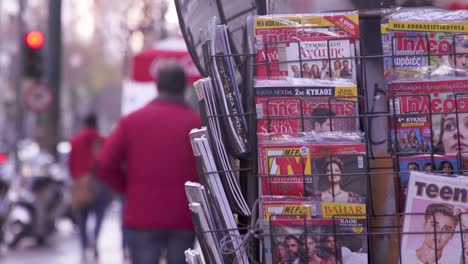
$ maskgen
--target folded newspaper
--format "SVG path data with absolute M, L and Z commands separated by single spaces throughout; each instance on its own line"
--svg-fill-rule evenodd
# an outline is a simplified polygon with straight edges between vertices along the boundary
M 207 123 L 209 129 L 205 128 L 200 131 L 196 130 L 192 131 L 191 135 L 204 135 L 202 139 L 206 144 L 206 149 L 207 147 L 212 155 L 209 159 L 205 158 L 202 162 L 213 164 L 210 171 L 204 171 L 205 174 L 216 172 L 220 177 L 223 186 L 221 188 L 226 193 L 229 203 L 234 211 L 243 215 L 250 215 L 251 213 L 250 209 L 242 193 L 240 188 L 237 174 L 234 170 L 232 159 L 227 152 L 225 145 L 221 139 L 223 133 L 221 129 L 220 120 L 217 118 L 208 118 Z M 214 116 L 217 114 L 215 106 L 215 96 L 213 87 L 209 78 L 205 78 L 196 82 L 194 86 L 202 105 L 204 105 L 208 116 Z
M 206 33 L 206 40 L 208 45 L 205 45 L 204 54 L 206 61 L 209 65 L 209 72 L 216 97 L 214 97 L 215 103 L 212 107 L 217 110 L 215 115 L 210 116 L 209 118 L 215 118 L 221 120 L 221 128 L 223 132 L 220 137 L 224 139 L 229 152 L 236 157 L 240 157 L 244 156 L 249 152 L 249 148 L 247 138 L 247 123 L 241 101 L 241 95 L 235 67 L 235 63 L 231 52 L 226 25 L 216 25 L 216 19 L 212 18 Z

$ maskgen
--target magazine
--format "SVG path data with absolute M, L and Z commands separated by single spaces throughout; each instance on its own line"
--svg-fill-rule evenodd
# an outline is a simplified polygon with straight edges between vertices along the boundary
M 366 204 L 368 195 L 369 178 L 368 180 L 365 152 L 344 154 L 343 150 L 333 153 L 313 155 L 312 160 L 313 176 L 313 184 L 306 184 L 305 196 L 312 196 L 324 202 L 349 203 L 353 203 Z M 321 153 L 321 147 L 311 147 L 311 153 Z
M 409 173 L 412 171 L 419 171 L 427 173 L 439 174 L 445 176 L 454 176 L 460 169 L 458 159 L 456 155 L 434 155 L 427 154 L 423 155 L 409 156 L 400 157 L 396 157 L 395 161 L 398 166 L 399 170 L 399 188 L 401 201 L 400 204 L 401 211 L 403 211 L 406 198 L 408 191 L 408 187 Z
M 468 237 L 466 233 L 461 234 L 460 229 L 466 230 L 468 227 L 468 218 L 466 214 L 468 208 L 467 204 L 468 182 L 464 176 L 454 177 L 441 177 L 436 175 L 412 171 L 410 175 L 408 187 L 408 194 L 405 213 L 401 246 L 401 264 L 407 264 L 430 263 L 451 264 L 464 263 L 462 255 L 464 246 L 462 240 L 466 243 Z
M 468 52 L 468 24 L 467 20 L 468 12 L 464 11 L 449 11 L 431 8 L 422 8 L 420 9 L 402 9 L 395 13 L 384 19 L 382 27 L 382 36 L 384 59 L 384 70 L 386 83 L 399 79 L 412 78 L 427 78 L 431 76 L 468 76 L 466 64 L 463 62 L 465 55 L 464 53 Z
M 313 131 L 318 133 L 323 132 L 335 131 L 348 132 L 355 132 L 359 131 L 359 116 L 357 90 L 355 85 L 348 83 L 341 83 L 327 82 L 300 84 L 283 81 L 275 82 L 267 82 L 257 81 L 255 89 L 255 100 L 257 116 L 257 134 L 267 135 L 271 138 L 288 135 L 289 136 L 296 137 L 305 132 L 309 132 Z
M 392 116 L 390 120 L 390 140 L 392 152 L 413 154 L 424 153 L 451 154 L 456 154 L 460 151 L 459 147 L 463 145 L 463 142 L 453 142 L 453 144 L 447 143 L 448 138 L 445 139 L 445 147 L 443 136 L 447 137 L 452 133 L 464 131 L 465 127 L 462 121 L 468 113 L 468 79 L 454 79 L 450 80 L 401 81 L 392 82 L 389 86 L 389 105 Z
M 278 217 L 269 220 L 264 223 L 264 229 L 266 234 L 264 244 L 266 255 L 266 263 L 308 263 L 308 261 L 316 261 L 316 263 L 322 263 L 326 262 L 352 264 L 343 257 L 342 252 L 358 252 L 364 255 L 367 261 L 367 241 L 365 233 L 367 232 L 366 215 L 346 214 L 341 215 L 335 214 L 320 219 L 310 219 L 303 215 L 297 215 L 295 219 Z M 357 208 L 365 208 L 365 205 L 339 204 L 327 204 L 333 208 L 347 206 L 350 211 L 361 211 Z M 333 211 L 340 211 L 339 208 Z
M 359 28 L 359 21 L 357 12 L 345 12 L 341 13 L 315 14 L 279 15 L 259 16 L 255 18 L 254 25 L 255 45 L 257 57 L 257 79 L 280 79 L 285 77 L 318 79 L 337 78 L 342 78 L 356 80 L 356 55 L 358 46 Z
M 260 143 L 258 152 L 259 164 L 259 171 L 262 195 L 271 195 L 308 196 L 319 196 L 321 190 L 326 191 L 325 177 L 320 177 L 319 165 L 315 165 L 321 158 L 323 163 L 325 157 L 343 157 L 345 161 L 344 168 L 352 172 L 345 182 L 343 186 L 349 187 L 358 185 L 367 187 L 367 179 L 365 171 L 366 167 L 364 154 L 366 149 L 365 144 L 348 142 L 344 143 L 293 142 L 270 142 Z M 367 189 L 357 192 L 362 196 L 366 196 Z M 345 191 L 343 192 L 348 198 L 349 192 Z M 357 180 L 363 180 L 360 184 Z

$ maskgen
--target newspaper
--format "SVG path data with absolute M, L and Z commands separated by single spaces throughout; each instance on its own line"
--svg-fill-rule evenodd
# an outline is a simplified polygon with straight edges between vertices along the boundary
M 243 215 L 250 215 L 251 213 L 250 209 L 241 191 L 237 175 L 234 170 L 232 159 L 228 154 L 224 143 L 222 140 L 222 133 L 220 121 L 218 118 L 212 118 L 217 115 L 214 91 L 210 79 L 208 78 L 197 81 L 194 85 L 200 101 L 209 117 L 207 121 L 209 130 L 205 128 L 205 135 L 204 140 L 208 141 L 208 132 L 210 137 L 209 144 L 207 143 L 212 149 L 213 157 L 213 170 L 210 172 L 218 171 L 227 196 L 230 204 L 233 210 Z
M 221 237 L 228 236 L 233 237 L 231 247 L 236 248 L 241 245 L 240 236 L 227 196 L 227 192 L 231 194 L 231 186 L 226 186 L 227 189 L 223 188 L 223 185 L 215 163 L 214 157 L 208 140 L 206 136 L 206 128 L 202 128 L 201 131 L 196 130 L 191 132 L 191 138 L 194 155 L 200 159 L 202 164 L 204 173 L 200 176 L 206 184 L 206 187 L 211 195 L 207 196 L 209 200 L 208 201 L 212 209 L 212 217 L 219 218 L 215 230 L 210 231 L 218 233 L 218 238 Z M 228 264 L 235 260 L 239 261 L 241 263 L 248 263 L 248 262 L 245 250 L 242 248 L 232 256 L 230 255 L 226 256 Z M 229 181 L 225 183 L 229 185 Z M 234 202 L 238 200 L 230 200 Z
M 216 25 L 216 19 L 213 18 L 206 33 L 207 39 L 204 55 L 209 66 L 209 72 L 214 90 L 216 95 L 213 107 L 219 111 L 217 117 L 222 124 L 221 129 L 223 132 L 221 135 L 225 142 L 228 150 L 231 154 L 237 157 L 245 156 L 249 151 L 247 136 L 247 123 L 241 101 L 241 95 L 237 78 L 234 59 L 231 52 L 226 25 Z M 208 118 L 215 118 L 213 116 Z

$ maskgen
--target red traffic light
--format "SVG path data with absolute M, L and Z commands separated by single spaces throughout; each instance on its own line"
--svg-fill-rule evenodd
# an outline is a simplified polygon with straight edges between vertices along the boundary
M 44 37 L 42 33 L 42 32 L 35 30 L 36 31 L 31 31 L 26 34 L 25 39 L 26 43 L 30 48 L 37 49 L 42 48 L 42 47 L 44 43 Z
M 8 155 L 6 153 L 0 152 L 0 164 L 3 164 L 7 162 L 8 160 Z

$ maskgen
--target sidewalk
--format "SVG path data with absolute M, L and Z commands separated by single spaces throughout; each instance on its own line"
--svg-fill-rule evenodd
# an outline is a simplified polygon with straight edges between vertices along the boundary
M 123 254 L 121 248 L 121 238 L 119 212 L 120 206 L 113 204 L 109 210 L 103 224 L 103 228 L 99 242 L 99 249 L 100 257 L 98 261 L 91 261 L 85 262 L 81 261 L 81 252 L 79 244 L 79 237 L 77 231 L 74 231 L 71 225 L 68 221 L 61 221 L 58 226 L 59 232 L 49 240 L 46 245 L 42 247 L 38 247 L 34 245 L 28 245 L 26 240 L 15 250 L 7 252 L 4 256 L 0 256 L 0 263 L 11 264 L 29 264 L 33 263 L 42 264 L 83 264 L 87 263 L 112 264 L 129 264 L 123 261 Z

